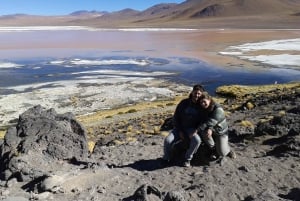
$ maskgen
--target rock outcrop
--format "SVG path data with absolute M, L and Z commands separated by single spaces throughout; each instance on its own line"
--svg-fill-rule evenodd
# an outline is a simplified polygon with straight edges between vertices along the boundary
M 54 109 L 47 110 L 40 106 L 35 106 L 20 115 L 16 127 L 11 127 L 7 132 L 0 150 L 1 164 L 1 180 L 7 180 L 13 177 L 17 178 L 18 181 L 30 181 L 37 178 L 46 176 L 55 171 L 60 170 L 66 161 L 71 163 L 75 161 L 84 161 L 88 155 L 87 140 L 86 132 L 84 128 L 74 117 L 71 113 L 61 114 L 57 114 Z

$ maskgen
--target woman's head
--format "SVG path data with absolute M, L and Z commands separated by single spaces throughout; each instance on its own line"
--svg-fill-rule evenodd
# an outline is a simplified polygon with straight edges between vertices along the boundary
M 214 102 L 212 98 L 207 92 L 203 92 L 202 95 L 199 100 L 200 106 L 205 109 L 211 109 L 214 104 Z

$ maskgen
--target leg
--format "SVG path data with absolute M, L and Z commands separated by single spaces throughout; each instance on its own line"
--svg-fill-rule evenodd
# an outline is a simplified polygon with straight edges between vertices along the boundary
M 216 145 L 217 153 L 222 157 L 227 156 L 230 151 L 230 149 L 228 141 L 228 135 L 220 135 L 216 136 Z
M 179 135 L 177 131 L 174 128 L 174 131 L 173 129 L 165 139 L 164 142 L 164 154 L 163 159 L 167 161 L 171 160 L 172 158 L 172 153 L 171 155 L 172 149 L 172 144 L 179 139 Z
M 192 160 L 194 153 L 196 153 L 201 143 L 201 139 L 199 135 L 197 134 L 193 136 L 190 140 L 190 141 L 189 147 L 185 155 L 185 160 L 189 160 L 188 161 Z
M 208 148 L 208 152 L 207 152 L 209 159 L 210 160 L 212 161 L 218 159 L 219 155 L 216 149 L 215 137 L 214 134 L 212 136 L 208 137 L 204 134 L 201 135 L 203 140 L 204 141 Z
M 205 136 L 207 135 L 201 134 L 203 140 L 207 146 L 211 149 L 213 149 L 215 146 L 215 142 L 212 136 L 210 137 Z

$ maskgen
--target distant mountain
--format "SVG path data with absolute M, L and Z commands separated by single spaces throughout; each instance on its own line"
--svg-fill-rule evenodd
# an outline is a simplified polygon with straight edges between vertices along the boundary
M 108 19 L 108 20 L 112 19 L 117 20 L 127 18 L 133 17 L 139 13 L 139 11 L 127 8 L 128 9 L 125 9 L 118 11 L 110 13 L 108 13 L 101 18 L 99 18 L 99 20 L 104 19 Z
M 164 4 L 157 4 L 143 11 L 137 11 L 129 8 L 115 12 L 93 11 L 77 11 L 68 15 L 60 16 L 41 16 L 19 15 L 4 16 L 0 17 L 0 26 L 40 25 L 79 25 L 109 28 L 120 27 L 179 27 L 202 28 L 300 28 L 300 0 L 188 0 L 179 4 L 174 3 Z
M 189 0 L 177 5 L 165 6 L 163 10 L 158 4 L 157 10 L 155 6 L 147 10 L 151 11 L 155 11 L 164 10 L 161 12 L 152 12 L 150 13 L 146 11 L 143 12 L 143 17 L 150 19 L 164 19 L 168 20 L 171 19 L 175 20 L 184 19 L 189 19 L 213 17 L 223 17 L 244 16 L 267 15 L 277 15 L 282 14 L 291 15 L 300 12 L 300 0 Z
M 172 3 L 167 4 L 158 4 L 147 9 L 139 13 L 139 16 L 154 16 L 166 13 L 169 13 L 171 9 L 177 6 L 179 4 L 174 3 Z
M 80 10 L 82 11 L 77 11 L 70 14 L 68 15 L 75 16 L 83 16 L 88 17 L 86 16 L 94 17 L 98 17 L 106 14 L 109 12 L 103 11 L 104 12 L 99 11 L 101 12 L 97 11 L 92 11 Z

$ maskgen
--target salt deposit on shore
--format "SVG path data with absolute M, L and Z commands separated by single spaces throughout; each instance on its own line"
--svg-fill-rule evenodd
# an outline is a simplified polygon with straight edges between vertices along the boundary
M 276 40 L 254 43 L 248 43 L 240 45 L 227 47 L 226 52 L 219 52 L 223 55 L 228 55 L 235 56 L 239 58 L 271 65 L 275 67 L 285 67 L 297 69 L 300 69 L 300 38 L 295 38 L 297 39 Z M 289 53 L 282 53 L 284 52 L 291 52 Z M 264 51 L 259 53 L 258 51 Z
M 39 104 L 47 108 L 55 108 L 59 113 L 72 112 L 77 115 L 91 113 L 100 110 L 107 109 L 127 104 L 131 104 L 142 101 L 153 101 L 159 99 L 165 99 L 173 97 L 178 93 L 190 90 L 185 86 L 167 82 L 156 77 L 167 74 L 166 72 L 153 72 L 149 73 L 143 72 L 119 71 L 106 70 L 105 73 L 101 71 L 94 71 L 82 72 L 82 74 L 87 73 L 91 74 L 95 72 L 95 76 L 82 76 L 75 80 L 49 82 L 38 84 L 24 85 L 12 87 L 7 87 L 7 89 L 14 90 L 19 93 L 0 96 L 0 115 L 1 119 L 0 126 L 8 125 L 9 121 L 18 118 L 18 115 L 33 106 Z
M 132 31 L 136 32 L 141 31 L 188 31 L 199 30 L 197 29 L 175 28 L 126 28 L 118 29 L 100 28 L 96 28 L 84 26 L 24 26 L 20 27 L 17 26 L 13 27 L 0 27 L 0 32 L 16 32 L 35 31 L 44 31 L 73 30 L 79 30 L 98 31 L 116 31 L 114 30 L 123 31 Z
M 24 66 L 22 65 L 10 62 L 0 62 L 0 69 L 3 68 L 18 68 Z

